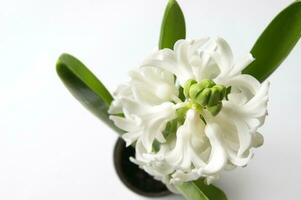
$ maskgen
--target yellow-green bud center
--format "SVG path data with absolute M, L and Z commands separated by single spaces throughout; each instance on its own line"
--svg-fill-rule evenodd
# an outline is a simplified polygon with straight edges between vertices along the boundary
M 217 84 L 213 81 L 208 79 L 206 79 L 199 82 L 198 82 L 194 80 L 188 80 L 184 85 L 184 90 L 183 90 L 185 97 L 191 101 L 194 104 L 201 105 L 202 109 L 206 109 L 214 116 L 218 114 L 222 108 L 222 100 L 227 99 L 227 97 L 231 90 L 231 87 L 226 88 L 225 86 Z

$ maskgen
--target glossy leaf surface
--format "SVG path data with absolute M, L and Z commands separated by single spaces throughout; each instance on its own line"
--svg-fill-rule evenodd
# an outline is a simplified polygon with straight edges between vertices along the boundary
M 57 62 L 56 69 L 59 76 L 65 85 L 74 97 L 91 112 L 108 125 L 119 133 L 123 133 L 120 129 L 116 128 L 112 121 L 109 118 L 108 109 L 113 99 L 110 93 L 105 87 L 87 67 L 80 61 L 76 58 L 68 54 L 62 54 L 59 58 Z
M 258 39 L 252 49 L 251 52 L 255 59 L 256 60 L 243 70 L 243 73 L 252 75 L 260 81 L 264 81 L 268 76 L 272 74 L 287 56 L 296 44 L 301 36 L 301 1 L 296 1 L 286 8 L 276 16 L 273 20 L 264 31 Z
M 185 21 L 183 13 L 179 5 L 176 1 L 177 0 L 169 0 L 169 1 L 165 10 L 165 11 L 161 27 L 160 39 L 159 44 L 159 49 L 161 49 L 168 48 L 173 49 L 175 42 L 180 39 L 185 39 L 186 35 Z
M 212 185 L 206 185 L 203 180 L 200 179 L 200 180 L 184 183 L 182 184 L 177 186 L 178 191 L 187 199 L 185 200 L 227 200 L 227 198 L 224 192 L 218 188 L 211 184 Z

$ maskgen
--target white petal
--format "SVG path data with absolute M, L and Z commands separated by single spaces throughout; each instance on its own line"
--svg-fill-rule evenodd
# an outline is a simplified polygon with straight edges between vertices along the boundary
M 235 63 L 230 75 L 230 76 L 234 76 L 238 74 L 241 74 L 241 71 L 244 69 L 254 61 L 255 59 L 252 55 L 251 53 L 250 53 L 245 56 L 241 58 Z
M 127 131 L 127 133 L 123 134 L 122 137 L 126 142 L 127 147 L 128 146 L 130 145 L 139 138 L 140 135 L 141 137 L 141 130 L 139 130 L 139 126 L 141 125 L 141 121 L 139 118 L 132 116 L 134 117 L 129 118 L 125 118 L 111 115 L 109 118 L 113 121 L 116 126 L 123 130 Z
M 232 69 L 233 61 L 233 56 L 232 51 L 228 44 L 224 39 L 220 38 L 216 38 L 214 41 L 217 45 L 217 50 L 211 53 L 212 57 L 220 68 L 220 72 L 219 76 L 224 76 Z
M 137 70 L 131 71 L 130 74 L 131 79 L 130 83 L 132 87 L 133 97 L 138 101 L 145 104 L 153 105 L 157 105 L 163 103 L 167 101 L 172 101 L 174 96 L 178 96 L 178 90 L 174 83 L 174 77 L 171 73 L 156 67 L 142 67 Z
M 118 100 L 113 100 L 109 108 L 108 113 L 111 114 L 119 114 L 123 112 L 122 109 L 122 103 L 117 99 Z
M 246 157 L 243 157 L 239 156 L 234 152 L 228 151 L 229 158 L 230 162 L 236 166 L 238 166 L 243 167 L 247 165 L 250 160 L 253 156 L 253 153 L 251 152 L 248 153 Z
M 159 152 L 155 153 L 151 152 L 147 152 L 147 151 L 141 141 L 142 140 L 138 140 L 136 144 L 136 158 L 130 158 L 130 160 L 136 164 L 137 164 L 146 171 L 152 175 L 157 179 L 167 183 L 169 182 L 167 178 L 167 176 L 173 172 L 173 169 L 166 163 L 161 160 L 163 159 L 167 149 L 163 146 L 160 150 Z
M 202 159 L 200 152 L 207 147 L 204 140 L 205 135 L 204 134 L 204 123 L 200 118 L 198 113 L 194 110 L 189 110 L 186 115 L 186 119 L 183 125 L 178 128 L 177 132 L 177 136 L 175 148 L 171 152 L 167 154 L 166 159 L 169 164 L 173 166 L 177 169 L 187 170 L 191 168 L 192 166 L 196 167 L 200 167 L 205 165 L 205 163 Z
M 175 108 L 173 104 L 171 103 L 165 103 L 158 106 L 153 107 L 151 111 L 141 116 L 143 121 L 145 122 L 144 127 L 143 135 L 141 137 L 142 142 L 147 150 L 148 152 L 152 151 L 152 146 L 155 139 L 156 139 L 163 143 L 165 140 L 162 133 L 165 128 L 167 123 L 172 120 L 176 117 Z
M 138 128 L 141 124 L 141 120 L 138 118 L 134 116 L 130 118 L 129 117 L 127 118 L 116 116 L 111 115 L 109 118 L 115 123 L 115 125 L 121 129 L 122 129 L 129 132 L 137 130 L 137 126 Z
M 224 148 L 223 139 L 221 134 L 222 132 L 220 128 L 217 124 L 213 123 L 207 123 L 205 130 L 206 135 L 208 138 L 210 142 L 211 146 L 211 152 L 208 164 L 202 169 L 198 170 L 200 174 L 214 174 L 220 171 L 225 165 L 227 161 L 227 155 Z
M 253 77 L 249 75 L 243 74 L 234 77 L 226 82 L 226 86 L 227 85 L 231 86 L 234 91 L 237 90 L 241 92 L 242 92 L 249 97 L 254 95 L 260 87 L 260 83 Z
M 131 89 L 129 85 L 123 84 L 124 85 L 120 85 L 113 94 L 114 98 L 114 100 L 112 102 L 108 111 L 109 114 L 119 114 L 123 112 L 122 107 L 122 101 L 120 101 L 120 98 L 124 97 L 131 98 L 133 97 Z
M 247 124 L 241 120 L 237 119 L 236 118 L 235 123 L 236 127 L 238 131 L 238 134 L 240 142 L 240 147 L 238 152 L 238 156 L 242 156 L 252 145 L 252 133 L 248 128 Z
M 205 180 L 205 183 L 208 185 L 212 184 L 214 181 L 219 179 L 220 177 L 220 175 L 219 174 L 215 174 L 213 175 L 207 176 Z
M 138 140 L 141 135 L 142 134 L 140 130 L 135 131 L 126 133 L 125 132 L 122 136 L 122 138 L 126 143 L 126 145 L 127 147 L 131 145 L 137 140 Z
M 163 69 L 174 74 L 176 74 L 176 70 L 177 60 L 175 54 L 172 50 L 168 49 L 162 49 L 164 50 L 159 50 L 159 51 L 153 54 L 146 59 L 144 61 L 141 66 L 142 67 L 154 67 Z
M 200 177 L 196 169 L 194 169 L 188 172 L 185 172 L 181 170 L 178 170 L 174 173 L 173 173 L 170 181 L 171 183 L 176 185 L 177 184 L 185 182 L 192 181 L 199 179 Z

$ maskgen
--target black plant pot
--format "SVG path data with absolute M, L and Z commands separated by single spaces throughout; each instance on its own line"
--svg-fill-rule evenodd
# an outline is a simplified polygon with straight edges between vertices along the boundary
M 160 197 L 165 196 L 171 194 L 171 193 L 162 182 L 156 180 L 128 159 L 135 156 L 135 149 L 132 147 L 126 147 L 125 143 L 120 137 L 115 144 L 114 153 L 114 165 L 117 173 L 120 179 L 123 183 L 126 186 L 132 191 L 140 195 L 148 197 Z

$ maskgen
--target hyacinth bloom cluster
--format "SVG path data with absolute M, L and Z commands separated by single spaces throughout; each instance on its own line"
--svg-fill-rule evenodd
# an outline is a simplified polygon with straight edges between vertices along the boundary
M 234 61 L 231 48 L 223 38 L 204 38 L 196 40 L 180 40 L 175 43 L 174 50 L 168 49 L 159 50 L 144 60 L 139 68 L 130 72 L 130 80 L 126 83 L 119 86 L 114 94 L 114 99 L 109 110 L 110 118 L 115 125 L 126 132 L 122 136 L 126 143 L 135 147 L 136 155 L 131 160 L 157 179 L 162 181 L 174 191 L 173 185 L 204 178 L 209 182 L 219 177 L 221 171 L 246 166 L 253 155 L 253 148 L 263 145 L 263 137 L 256 131 L 263 125 L 267 112 L 269 82 L 260 83 L 253 77 L 240 72 L 254 60 L 250 53 L 240 59 Z

